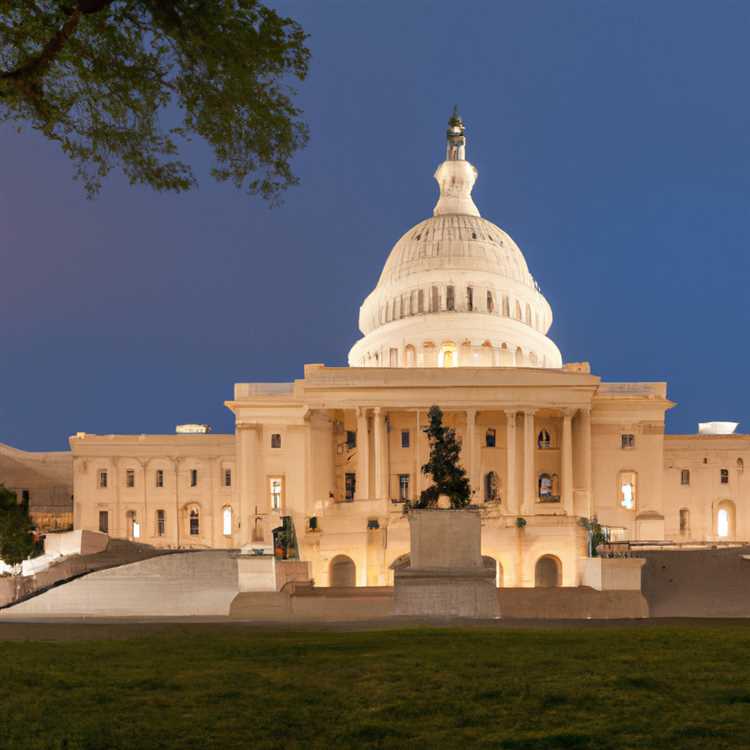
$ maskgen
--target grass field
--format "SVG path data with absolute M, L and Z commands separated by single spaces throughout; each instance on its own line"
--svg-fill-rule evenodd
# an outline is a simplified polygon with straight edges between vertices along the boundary
M 750 748 L 750 627 L 720 627 L 549 630 L 419 629 L 372 632 L 282 632 L 201 630 L 187 634 L 159 635 L 121 640 L 53 642 L 0 642 L 0 747 L 105 750 L 167 748 L 456 748 L 501 748 L 511 750 L 577 748 L 624 749 Z

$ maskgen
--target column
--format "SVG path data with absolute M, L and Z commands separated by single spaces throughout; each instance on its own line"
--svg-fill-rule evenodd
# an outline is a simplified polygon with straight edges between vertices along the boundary
M 466 411 L 466 434 L 465 443 L 462 447 L 465 453 L 464 464 L 467 470 L 472 492 L 472 500 L 479 502 L 483 502 L 483 496 L 479 474 L 479 463 L 480 453 L 476 437 L 476 420 L 477 410 L 470 409 Z
M 590 408 L 579 409 L 580 426 L 582 437 L 581 445 L 583 454 L 582 459 L 583 472 L 582 485 L 584 496 L 586 512 L 587 517 L 590 518 L 594 515 L 592 492 L 592 459 L 591 450 L 592 446 L 591 439 L 591 412 Z
M 369 499 L 369 442 L 367 409 L 362 407 L 358 407 L 356 412 L 357 416 L 357 462 L 356 477 L 355 500 L 364 500 Z
M 561 447 L 561 500 L 564 511 L 568 515 L 574 515 L 573 502 L 573 457 L 572 434 L 572 416 L 576 410 L 566 409 L 563 412 L 563 425 Z
M 416 410 L 414 445 L 414 457 L 415 459 L 414 466 L 413 487 L 410 492 L 411 500 L 417 500 L 421 492 L 421 469 L 422 463 L 420 449 L 422 434 L 420 415 L 420 410 Z
M 523 497 L 522 514 L 533 514 L 537 497 L 537 490 L 535 472 L 535 455 L 536 441 L 534 421 L 535 409 L 524 409 L 523 459 Z
M 375 484 L 375 495 L 376 499 L 387 499 L 388 493 L 388 475 L 386 451 L 386 437 L 385 424 L 386 414 L 381 407 L 375 407 L 373 420 L 374 428 L 374 442 Z
M 506 509 L 509 513 L 518 514 L 519 508 L 517 493 L 516 468 L 516 410 L 505 411 L 506 421 L 506 461 L 505 494 L 504 501 Z
M 251 536 L 254 523 L 256 505 L 260 505 L 257 496 L 257 463 L 259 446 L 258 441 L 258 426 L 254 424 L 238 424 L 236 428 L 237 436 L 237 457 L 236 466 L 238 477 L 238 484 L 240 523 L 240 535 L 241 545 L 249 544 L 252 540 Z M 177 522 L 179 527 L 180 520 L 178 515 Z M 260 511 L 265 512 L 265 506 Z M 263 541 L 270 543 L 268 539 Z

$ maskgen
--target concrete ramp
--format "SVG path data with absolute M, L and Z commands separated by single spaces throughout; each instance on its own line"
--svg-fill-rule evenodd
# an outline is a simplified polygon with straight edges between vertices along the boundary
M 645 551 L 638 554 L 647 560 L 642 573 L 643 593 L 649 603 L 651 617 L 750 617 L 750 560 L 745 557 L 750 554 L 750 546 L 733 548 L 665 551 Z
M 229 551 L 201 551 L 170 554 L 95 572 L 56 587 L 16 605 L 0 611 L 0 619 L 51 617 L 132 617 L 171 616 L 216 616 L 227 615 L 232 601 L 238 592 L 237 561 Z

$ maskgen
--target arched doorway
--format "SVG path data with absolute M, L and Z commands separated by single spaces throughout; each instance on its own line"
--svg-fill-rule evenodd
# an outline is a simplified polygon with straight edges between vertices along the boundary
M 356 586 L 356 567 L 354 561 L 346 555 L 338 555 L 332 559 L 330 566 L 330 586 L 335 587 L 352 587 Z
M 561 585 L 562 574 L 562 568 L 560 560 L 556 557 L 552 555 L 543 555 L 537 562 L 535 568 L 535 586 L 540 588 L 557 587 Z

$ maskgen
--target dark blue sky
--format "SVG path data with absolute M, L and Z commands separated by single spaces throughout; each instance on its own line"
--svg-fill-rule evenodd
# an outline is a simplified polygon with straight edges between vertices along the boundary
M 300 21 L 309 34 L 313 67 L 298 96 L 311 128 L 311 142 L 295 163 L 301 181 L 278 210 L 209 180 L 207 152 L 197 144 L 191 153 L 204 177 L 199 190 L 179 197 L 130 188 L 118 175 L 109 179 L 97 201 L 87 201 L 64 156 L 36 135 L 0 128 L 0 441 L 26 449 L 62 449 L 73 432 L 169 433 L 179 421 L 209 422 L 218 431 L 232 430 L 231 415 L 223 405 L 236 381 L 270 381 L 300 378 L 306 361 L 342 365 L 356 337 L 358 306 L 375 283 L 391 247 L 405 230 L 430 214 L 437 195 L 432 173 L 442 157 L 446 119 L 457 101 L 468 128 L 468 156 L 481 173 L 473 196 L 483 215 L 506 229 L 518 243 L 556 315 L 550 334 L 568 361 L 589 360 L 595 373 L 609 380 L 665 380 L 678 407 L 669 415 L 669 432 L 693 432 L 698 419 L 735 419 L 750 427 L 750 396 L 747 390 L 748 270 L 750 175 L 749 4 L 745 2 L 559 2 L 313 2 L 274 4 Z

